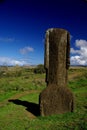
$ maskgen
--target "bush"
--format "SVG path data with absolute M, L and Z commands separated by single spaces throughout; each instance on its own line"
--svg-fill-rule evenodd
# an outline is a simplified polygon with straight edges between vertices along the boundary
M 41 64 L 39 65 L 34 69 L 34 73 L 39 74 L 37 73 L 43 74 L 41 73 L 45 73 L 44 65 Z

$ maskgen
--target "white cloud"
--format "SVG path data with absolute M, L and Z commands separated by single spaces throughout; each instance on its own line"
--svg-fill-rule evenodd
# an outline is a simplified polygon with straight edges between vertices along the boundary
M 79 39 L 81 40 L 76 40 L 75 42 L 77 47 L 82 47 L 80 48 L 84 47 L 87 47 L 87 41 L 85 40 Z
M 71 60 L 72 65 L 86 65 L 86 61 L 84 60 L 79 56 L 73 56 L 72 55 Z
M 29 47 L 25 47 L 21 49 L 20 50 L 21 55 L 22 54 L 26 54 L 30 52 L 33 52 L 34 50 L 34 48 L 27 46 Z
M 70 40 L 72 40 L 73 36 L 71 34 L 70 36 Z
M 79 54 L 80 52 L 80 50 L 75 50 L 74 48 L 70 48 L 72 49 L 70 50 L 72 54 Z
M 20 65 L 21 66 L 26 64 L 28 63 L 24 60 L 20 60 L 22 61 L 14 59 L 6 57 L 0 57 L 0 65 L 14 65 L 12 66 L 16 65 Z
M 81 40 L 76 40 L 75 43 L 76 47 L 78 47 L 78 49 L 76 50 L 73 48 L 71 48 L 71 54 L 74 54 L 74 56 L 71 56 L 71 57 L 70 61 L 71 59 L 71 64 L 74 65 L 87 65 L 87 41 L 85 40 L 79 39 Z
M 12 42 L 16 40 L 13 38 L 8 37 L 6 38 L 1 38 L 0 36 L 0 42 Z

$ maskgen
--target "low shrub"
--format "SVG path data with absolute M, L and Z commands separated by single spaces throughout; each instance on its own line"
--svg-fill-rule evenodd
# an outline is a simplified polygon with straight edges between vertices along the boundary
M 39 74 L 45 73 L 44 65 L 41 64 L 39 65 L 34 69 L 34 73 L 36 74 L 41 73 Z

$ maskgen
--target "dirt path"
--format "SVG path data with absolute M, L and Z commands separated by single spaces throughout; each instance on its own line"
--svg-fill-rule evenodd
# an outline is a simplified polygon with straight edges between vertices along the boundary
M 24 96 L 29 94 L 34 93 L 41 92 L 38 90 L 32 90 L 28 91 L 25 91 L 15 95 L 10 98 L 9 100 L 12 99 L 17 99 Z
M 38 91 L 38 93 L 42 91 L 36 90 L 32 90 L 28 91 L 22 92 L 18 94 L 16 94 L 8 99 L 7 99 L 0 103 L 0 107 L 6 106 L 9 102 L 9 100 L 12 100 L 19 99 L 19 98 L 32 93 L 37 93 Z M 27 108 L 24 108 L 23 111 L 26 115 L 28 117 L 31 119 L 37 118 L 36 117 L 36 116 L 30 112 L 25 109 Z
M 68 75 L 68 79 L 71 80 L 72 80 L 78 77 L 81 77 L 82 73 L 83 72 L 79 72 L 75 73 Z

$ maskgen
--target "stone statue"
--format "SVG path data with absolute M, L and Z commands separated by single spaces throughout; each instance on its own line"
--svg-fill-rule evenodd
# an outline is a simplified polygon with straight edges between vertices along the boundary
M 43 117 L 44 116 L 55 114 L 58 114 L 68 112 L 72 112 L 74 108 L 74 98 L 72 93 L 67 86 L 68 74 L 68 70 L 70 63 L 70 37 L 69 32 L 65 31 L 67 30 L 54 28 L 52 29 L 47 30 L 46 34 L 45 45 L 45 49 L 44 64 L 46 71 L 46 81 L 47 85 L 46 89 L 41 92 L 39 101 L 40 109 L 40 113 Z

